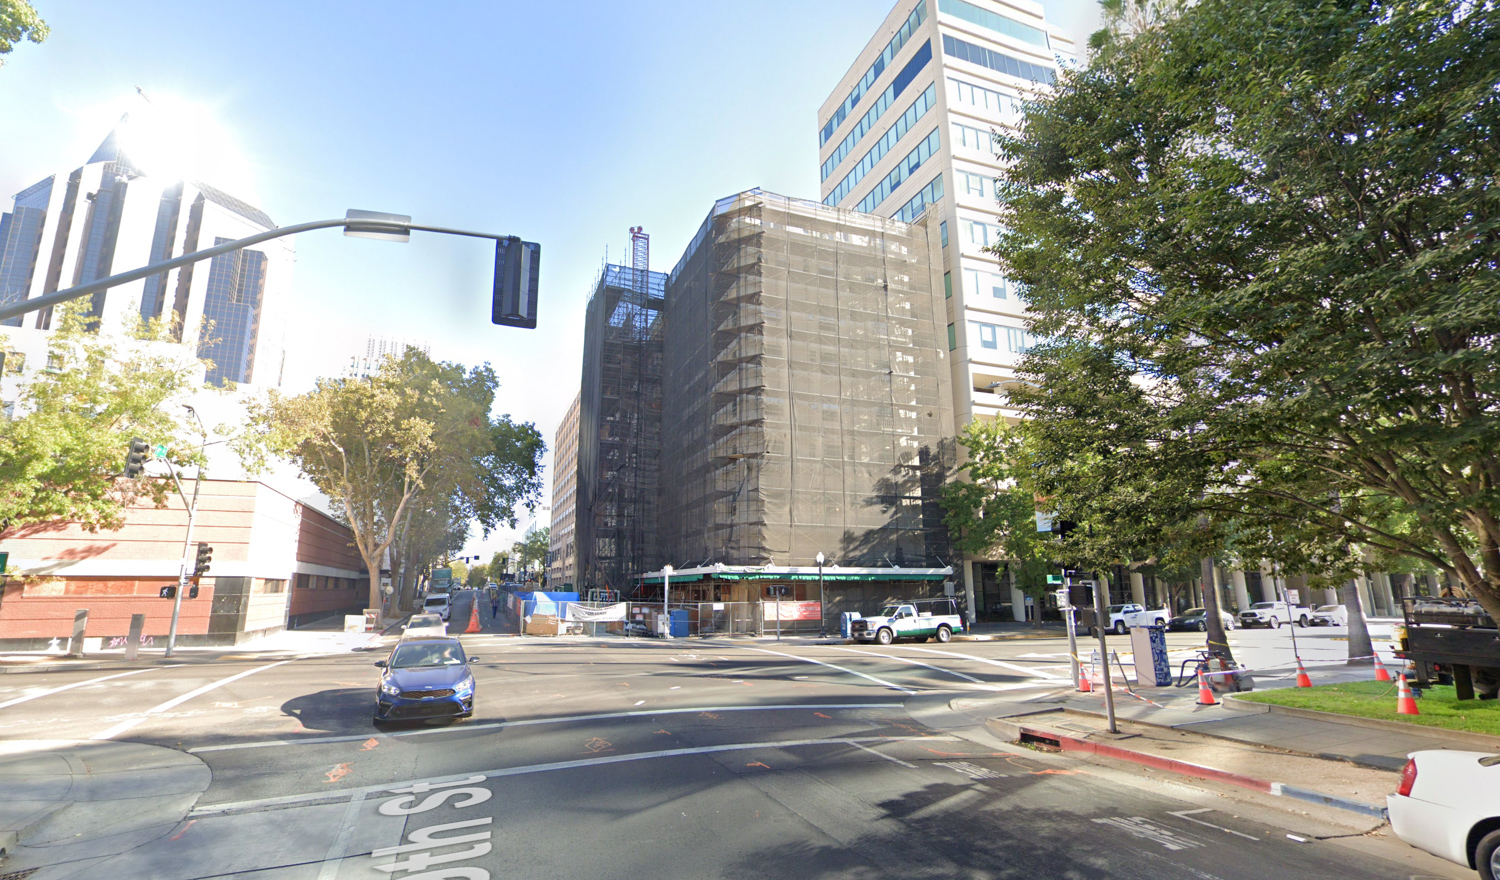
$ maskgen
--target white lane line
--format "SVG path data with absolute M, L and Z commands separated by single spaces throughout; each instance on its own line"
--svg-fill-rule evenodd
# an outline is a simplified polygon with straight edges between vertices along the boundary
M 360 808 L 365 798 L 365 792 L 359 790 L 351 799 L 343 815 L 340 828 L 334 842 L 330 847 L 317 877 L 317 880 L 335 880 L 344 859 Z
M 901 703 L 841 703 L 837 704 L 790 704 L 753 706 L 697 707 L 633 711 L 572 716 L 553 717 L 505 722 L 470 724 L 455 727 L 389 732 L 375 735 L 390 737 L 420 736 L 441 733 L 460 733 L 469 731 L 599 720 L 708 712 L 749 712 L 779 710 L 900 709 L 904 707 Z M 363 734 L 305 738 L 293 740 L 272 740 L 201 747 L 187 750 L 191 754 L 207 752 L 360 741 L 370 739 L 370 733 Z
M 333 792 L 323 791 L 248 801 L 211 805 L 194 809 L 188 816 L 194 818 L 242 810 L 295 804 L 310 801 L 322 801 L 348 794 L 361 794 L 366 797 L 379 792 L 393 791 L 423 783 L 433 788 L 448 783 L 473 780 L 476 775 L 489 779 L 637 761 L 759 749 L 784 749 L 794 747 L 825 745 L 850 745 L 914 741 L 929 742 L 957 742 L 960 737 L 948 735 L 934 736 L 912 736 L 812 739 L 728 744 L 627 754 L 471 772 L 429 779 L 397 782 Z
M 1260 838 L 1209 823 L 1192 817 L 1193 814 L 1212 812 L 1211 808 L 1173 812 L 1168 814 L 1200 825 L 1218 830 L 1250 840 L 1259 842 Z
M 915 765 L 885 754 L 866 746 L 852 740 L 843 740 L 847 744 L 886 760 L 910 769 L 916 769 Z
M 830 647 L 834 650 L 839 650 L 864 656 L 897 661 L 919 666 L 979 684 L 987 684 L 983 680 L 958 672 L 908 658 L 894 656 L 844 647 Z
M 830 668 L 863 678 L 889 688 L 909 694 L 915 694 L 917 691 L 893 683 L 855 670 L 818 660 L 766 649 L 747 646 L 733 646 L 744 650 L 757 651 Z
M 209 684 L 153 707 L 137 717 L 127 719 L 102 732 L 91 737 L 92 740 L 107 740 L 127 731 L 144 721 L 151 716 L 165 712 L 189 700 L 208 692 L 259 672 L 292 662 L 291 660 L 283 660 L 245 671 Z
M 898 644 L 891 646 L 902 649 L 955 657 L 1008 669 L 1039 677 L 1060 679 L 1068 677 L 1063 675 L 1033 667 L 1028 667 L 996 660 L 954 652 Z
M 177 668 L 182 664 L 175 664 L 165 666 L 134 670 L 105 676 L 62 686 L 30 695 L 9 700 L 0 704 L 1 709 L 75 688 L 82 687 L 117 678 L 165 669 Z

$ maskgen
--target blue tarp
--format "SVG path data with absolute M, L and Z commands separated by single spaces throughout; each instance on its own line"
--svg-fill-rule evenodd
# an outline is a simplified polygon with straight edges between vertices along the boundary
M 579 594 L 575 592 L 554 592 L 535 591 L 515 594 L 522 603 L 522 617 L 529 618 L 537 614 L 552 616 L 563 617 L 568 603 L 579 601 Z

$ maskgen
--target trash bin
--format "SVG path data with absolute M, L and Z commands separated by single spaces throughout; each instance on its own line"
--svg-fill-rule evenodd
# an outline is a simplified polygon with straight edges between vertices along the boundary
M 852 621 L 862 617 L 861 613 L 857 612 L 842 612 L 840 616 L 840 631 L 843 638 L 847 639 L 852 638 Z
M 685 638 L 689 636 L 689 618 L 687 609 L 680 609 L 670 611 L 670 633 L 673 638 Z

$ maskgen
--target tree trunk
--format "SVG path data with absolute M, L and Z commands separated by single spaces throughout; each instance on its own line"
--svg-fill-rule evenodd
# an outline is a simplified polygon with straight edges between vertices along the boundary
M 1204 601 L 1207 646 L 1209 650 L 1221 652 L 1228 661 L 1233 662 L 1232 654 L 1220 615 L 1220 608 L 1214 580 L 1214 558 L 1205 556 L 1201 562 L 1202 593 Z
M 1345 607 L 1348 620 L 1348 665 L 1372 665 L 1373 649 L 1356 580 L 1351 580 L 1341 588 L 1341 598 Z

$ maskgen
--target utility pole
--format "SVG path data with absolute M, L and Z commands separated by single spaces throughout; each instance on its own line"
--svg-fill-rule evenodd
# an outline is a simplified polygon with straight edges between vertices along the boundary
M 168 659 L 173 656 L 183 598 L 189 587 L 190 579 L 189 571 L 193 548 L 193 536 L 195 524 L 196 506 L 203 477 L 203 465 L 199 466 L 191 502 L 185 497 L 175 470 L 168 460 L 168 467 L 178 491 L 188 509 L 188 523 L 185 536 L 183 556 L 180 566 L 177 590 L 174 597 L 174 604 L 165 655 Z

